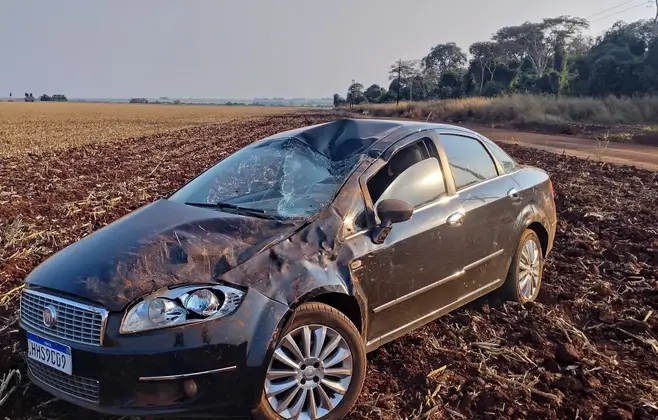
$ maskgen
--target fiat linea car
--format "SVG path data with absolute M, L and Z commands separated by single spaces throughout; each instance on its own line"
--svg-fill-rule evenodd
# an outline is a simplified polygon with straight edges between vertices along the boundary
M 557 223 L 552 183 L 544 170 L 519 165 L 492 141 L 475 132 L 452 125 L 361 119 L 345 119 L 280 133 L 254 143 L 225 158 L 168 197 L 146 205 L 56 253 L 29 274 L 21 298 L 20 323 L 26 339 L 29 378 L 54 396 L 89 409 L 119 415 L 174 415 L 250 416 L 263 419 L 338 419 L 345 415 L 358 397 L 366 372 L 366 353 L 496 289 L 512 301 L 534 301 L 541 287 L 543 262 L 551 250 Z

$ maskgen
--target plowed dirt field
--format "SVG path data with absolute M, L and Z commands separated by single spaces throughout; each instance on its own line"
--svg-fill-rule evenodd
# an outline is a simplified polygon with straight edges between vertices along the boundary
M 366 384 L 350 419 L 446 418 L 529 419 L 658 419 L 658 173 L 505 144 L 501 145 L 521 162 L 545 168 L 553 178 L 560 221 L 554 250 L 546 266 L 543 288 L 537 303 L 524 306 L 499 301 L 493 297 L 483 299 L 438 320 L 370 354 Z M 335 117 L 314 114 L 261 117 L 189 128 L 169 134 L 157 134 L 125 141 L 86 145 L 35 155 L 0 157 L 0 419 L 95 419 L 99 416 L 54 399 L 28 382 L 25 372 L 23 345 L 18 339 L 18 294 L 24 276 L 52 253 L 150 201 L 167 195 L 216 161 L 252 141 L 280 131 L 329 120 Z

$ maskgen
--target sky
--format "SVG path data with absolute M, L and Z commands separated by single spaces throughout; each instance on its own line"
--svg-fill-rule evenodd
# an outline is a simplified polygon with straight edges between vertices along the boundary
M 157 97 L 183 98 L 328 97 L 337 92 L 344 94 L 353 78 L 366 86 L 375 83 L 388 87 L 388 68 L 396 59 L 420 59 L 437 43 L 455 42 L 466 51 L 471 43 L 487 39 L 501 27 L 561 15 L 591 17 L 591 35 L 599 34 L 617 20 L 653 18 L 656 4 L 647 0 L 472 0 L 468 1 L 426 0 L 242 0 L 114 0 L 110 1 L 68 0 L 46 1 L 20 0 L 0 0 L 0 96 L 22 96 L 25 91 L 35 95 L 61 93 L 71 98 L 104 98 Z M 622 3 L 626 4 L 604 13 L 596 14 Z

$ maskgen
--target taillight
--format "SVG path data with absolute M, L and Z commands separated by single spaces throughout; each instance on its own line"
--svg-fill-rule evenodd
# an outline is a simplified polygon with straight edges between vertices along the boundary
M 549 185 L 550 191 L 554 199 L 555 196 L 555 193 L 553 185 L 551 180 L 549 180 Z

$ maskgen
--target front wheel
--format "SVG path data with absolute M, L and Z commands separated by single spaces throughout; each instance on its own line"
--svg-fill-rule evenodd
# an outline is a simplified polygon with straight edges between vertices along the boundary
M 503 287 L 504 298 L 523 303 L 534 301 L 539 293 L 542 281 L 543 259 L 543 255 L 541 243 L 536 233 L 532 230 L 526 229 L 521 237 L 515 253 L 512 259 L 506 281 Z
M 355 403 L 365 378 L 366 361 L 364 344 L 358 330 L 346 316 L 330 306 L 319 303 L 307 303 L 300 306 L 295 312 L 291 321 L 282 334 L 276 346 L 268 367 L 260 402 L 253 415 L 258 419 L 323 419 L 330 420 L 343 418 Z

